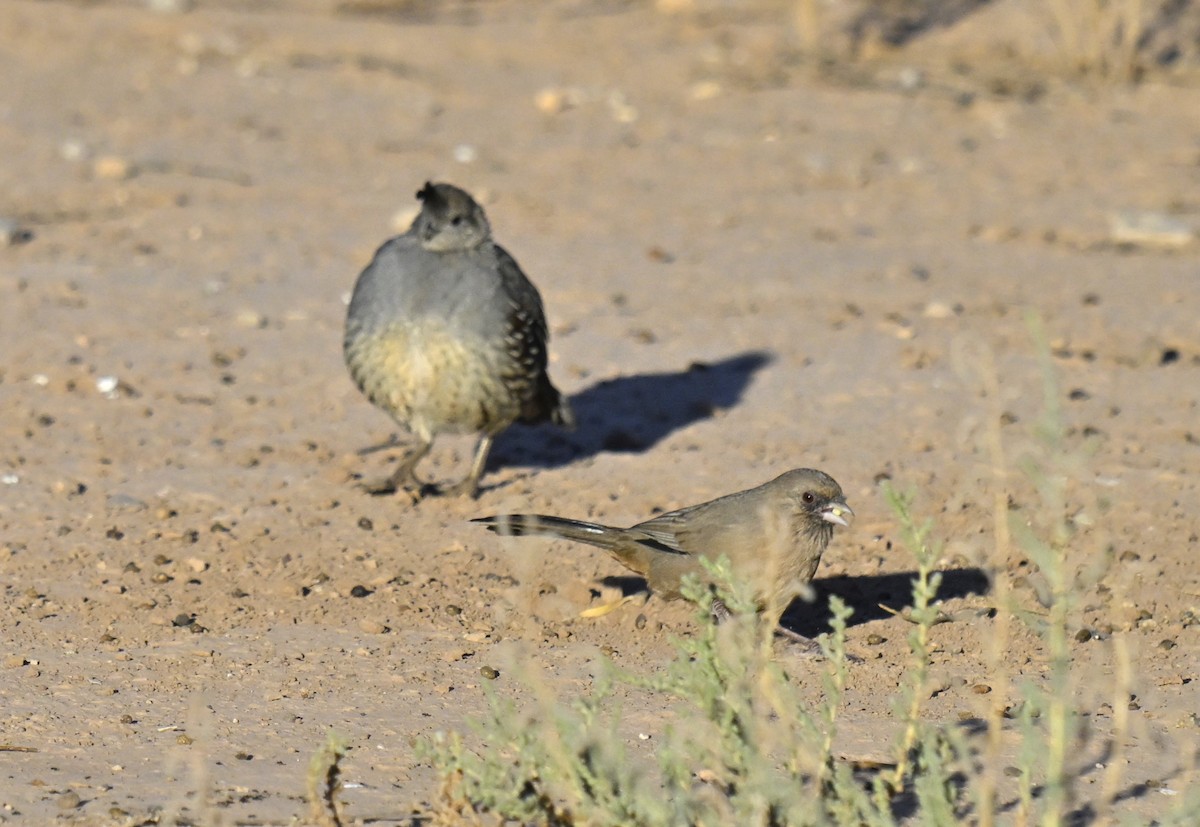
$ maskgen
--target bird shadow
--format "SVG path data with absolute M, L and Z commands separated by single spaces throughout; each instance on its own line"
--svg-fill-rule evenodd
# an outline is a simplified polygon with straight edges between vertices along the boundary
M 835 576 L 813 581 L 815 597 L 811 602 L 800 599 L 794 600 L 781 617 L 780 625 L 809 638 L 831 631 L 828 603 L 831 595 L 836 595 L 853 611 L 847 622 L 848 627 L 886 619 L 912 608 L 912 591 L 917 572 L 910 571 L 868 576 Z M 990 592 L 990 581 L 984 569 L 969 567 L 942 571 L 940 585 L 934 599 L 939 601 L 984 594 Z
M 847 627 L 890 618 L 912 608 L 912 585 L 918 572 L 911 571 L 869 576 L 834 576 L 812 582 L 815 594 L 813 601 L 795 599 L 781 617 L 779 626 L 810 639 L 832 630 L 828 605 L 830 595 L 836 595 L 854 611 L 847 622 Z M 989 593 L 990 582 L 984 569 L 971 567 L 941 571 L 942 580 L 934 599 L 938 601 Z M 630 575 L 615 575 L 601 578 L 599 582 L 606 586 L 620 589 L 627 596 L 649 591 L 644 578 Z M 881 604 L 893 610 L 882 609 Z
M 570 397 L 578 425 L 572 433 L 547 425 L 509 429 L 498 437 L 489 458 L 488 470 L 509 466 L 556 468 L 605 452 L 642 453 L 679 429 L 714 416 L 717 411 L 738 405 L 754 374 L 774 360 L 774 356 L 766 351 L 750 351 L 712 363 L 694 362 L 681 371 L 627 375 L 601 381 Z

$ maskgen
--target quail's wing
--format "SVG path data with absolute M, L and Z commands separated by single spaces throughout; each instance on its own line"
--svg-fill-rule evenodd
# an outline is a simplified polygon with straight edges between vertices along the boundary
M 548 329 L 541 297 L 534 285 L 527 278 L 513 257 L 502 247 L 495 245 L 498 270 L 504 294 L 509 303 L 506 314 L 506 339 L 513 354 L 531 376 L 544 369 L 548 363 L 547 354 Z

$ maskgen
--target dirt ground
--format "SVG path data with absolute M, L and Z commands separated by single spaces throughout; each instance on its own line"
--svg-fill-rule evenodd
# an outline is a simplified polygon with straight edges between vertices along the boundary
M 330 728 L 346 738 L 344 813 L 349 820 L 403 824 L 429 810 L 436 778 L 413 752 L 413 738 L 463 726 L 484 708 L 483 684 L 516 696 L 529 669 L 566 696 L 588 690 L 599 656 L 649 674 L 672 657 L 671 637 L 695 633 L 691 608 L 655 599 L 588 620 L 579 611 L 613 598 L 619 567 L 599 552 L 553 541 L 501 541 L 467 519 L 510 510 L 548 512 L 621 524 L 762 482 L 791 467 L 819 466 L 840 481 L 858 517 L 829 547 L 816 585 L 855 606 L 843 750 L 849 758 L 885 755 L 910 626 L 878 607 L 905 608 L 913 562 L 878 483 L 915 491 L 917 514 L 934 518 L 946 574 L 928 714 L 947 722 L 980 717 L 991 702 L 992 566 L 1035 614 L 1046 582 L 1018 541 L 997 551 L 995 503 L 1037 528 L 1067 518 L 1073 637 L 1088 737 L 1076 746 L 1082 807 L 1099 795 L 1105 762 L 1118 760 L 1121 812 L 1148 821 L 1193 790 L 1200 703 L 1200 498 L 1200 85 L 1183 73 L 1154 73 L 1137 86 L 1068 80 L 1051 70 L 1055 47 L 1036 3 L 993 2 L 897 46 L 811 60 L 791 4 L 560 2 L 5 2 L 0 5 L 0 212 L 8 244 L 0 248 L 0 823 L 283 823 L 305 813 L 304 770 Z M 576 406 L 578 430 L 514 428 L 500 439 L 478 500 L 372 498 L 356 483 L 385 474 L 398 449 L 363 451 L 404 435 L 356 392 L 340 360 L 347 291 L 377 245 L 407 224 L 425 179 L 454 181 L 484 202 L 496 234 L 542 291 L 552 329 L 552 376 Z M 1040 638 L 1017 627 L 1001 661 L 1014 678 L 1047 679 Z M 464 474 L 472 441 L 443 439 L 423 471 L 442 480 Z M 1032 455 L 1069 480 L 1064 504 L 1036 491 L 1019 469 Z M 626 698 L 630 726 L 652 736 L 671 715 L 654 698 Z M 822 603 L 793 607 L 787 625 L 811 635 L 828 629 Z M 1066 435 L 1047 448 L 1034 438 L 1048 410 L 1059 410 Z M 1044 325 L 1052 370 L 1041 363 L 1029 313 Z M 1117 641 L 1131 654 L 1132 684 L 1121 685 Z M 814 668 L 794 672 L 814 699 L 822 690 Z M 1114 704 L 1130 708 L 1113 758 Z

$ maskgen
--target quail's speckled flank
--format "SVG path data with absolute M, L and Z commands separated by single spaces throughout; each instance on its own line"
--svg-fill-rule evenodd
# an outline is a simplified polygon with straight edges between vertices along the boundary
M 761 610 L 772 613 L 772 624 L 792 599 L 806 591 L 837 526 L 847 526 L 853 514 L 838 483 L 826 473 L 812 469 L 795 469 L 759 486 L 671 512 L 624 529 L 552 516 L 517 514 L 484 517 L 473 520 L 504 536 L 547 536 L 563 538 L 603 548 L 621 564 L 645 578 L 649 587 L 669 600 L 679 598 L 682 578 L 690 573 L 708 579 L 700 558 L 705 557 L 713 561 L 726 556 L 734 575 L 750 587 Z M 723 604 L 715 600 L 712 613 L 719 621 L 729 614 Z M 793 633 L 784 632 L 811 648 L 812 642 Z
M 514 422 L 551 422 L 568 427 L 575 425 L 571 407 L 547 377 L 547 327 L 541 296 L 510 254 L 493 242 L 486 214 L 467 192 L 446 183 L 427 183 L 417 194 L 423 207 L 408 231 L 386 242 L 356 281 L 345 325 L 344 356 L 351 375 L 368 399 L 412 433 L 416 440 L 388 480 L 368 488 L 379 493 L 403 489 L 418 494 L 422 487 L 414 471 L 440 432 L 478 433 L 480 438 L 469 473 L 462 481 L 443 490 L 447 493 L 475 495 L 494 437 Z

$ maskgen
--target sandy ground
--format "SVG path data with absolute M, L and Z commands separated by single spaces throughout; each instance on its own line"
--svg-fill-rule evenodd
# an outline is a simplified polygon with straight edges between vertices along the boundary
M 589 621 L 578 612 L 611 598 L 620 568 L 600 554 L 563 543 L 502 541 L 466 522 L 471 516 L 522 509 L 627 523 L 814 465 L 838 478 L 858 516 L 829 549 L 817 585 L 854 605 L 844 754 L 876 758 L 893 730 L 889 689 L 903 682 L 908 625 L 877 606 L 904 607 L 913 565 L 878 483 L 916 491 L 916 511 L 935 520 L 946 574 L 928 714 L 950 722 L 984 714 L 995 596 L 984 573 L 996 564 L 1021 605 L 1040 613 L 1045 581 L 1020 545 L 996 552 L 997 463 L 988 435 L 1001 434 L 1008 510 L 1035 527 L 1068 517 L 1073 631 L 1089 737 L 1076 746 L 1082 807 L 1098 795 L 1118 704 L 1133 693 L 1118 784 L 1124 813 L 1149 820 L 1188 791 L 1199 730 L 1200 246 L 1187 240 L 1200 223 L 1200 90 L 1172 74 L 1129 87 L 1065 81 L 1046 71 L 1047 40 L 1028 4 L 998 2 L 867 61 L 806 61 L 785 3 L 736 14 L 716 2 L 674 14 L 638 3 L 198 3 L 186 13 L 153 13 L 141 3 L 8 0 L 0 5 L 0 214 L 22 228 L 0 252 L 0 630 L 0 823 L 283 822 L 304 813 L 304 767 L 331 727 L 353 745 L 344 765 L 346 817 L 395 824 L 428 810 L 436 780 L 411 749 L 414 737 L 460 726 L 484 707 L 482 666 L 498 669 L 497 692 L 520 695 L 519 663 L 567 695 L 587 690 L 600 654 L 648 674 L 672 657 L 671 637 L 695 632 L 690 608 L 653 599 Z M 552 373 L 581 418 L 577 432 L 515 428 L 499 441 L 479 500 L 372 498 L 355 483 L 385 473 L 397 449 L 370 452 L 398 430 L 353 389 L 339 354 L 345 296 L 377 244 L 406 223 L 425 179 L 454 181 L 481 198 L 497 234 L 543 291 L 552 328 Z M 1022 456 L 1047 456 L 1034 438 L 1049 375 L 1066 434 L 1051 452 L 1069 485 L 1061 508 L 1037 493 L 1018 469 Z M 1017 629 L 1002 658 L 1013 675 L 1044 683 L 1047 659 L 1037 636 Z M 443 440 L 425 470 L 443 480 L 465 472 L 471 440 Z M 630 726 L 653 735 L 668 717 L 658 699 L 628 697 Z M 786 622 L 809 635 L 828 629 L 820 606 L 795 606 Z M 1043 320 L 1053 371 L 1040 363 L 1027 312 Z M 1117 677 L 1114 640 L 1133 658 L 1128 694 Z M 816 699 L 821 682 L 800 668 L 796 679 Z

